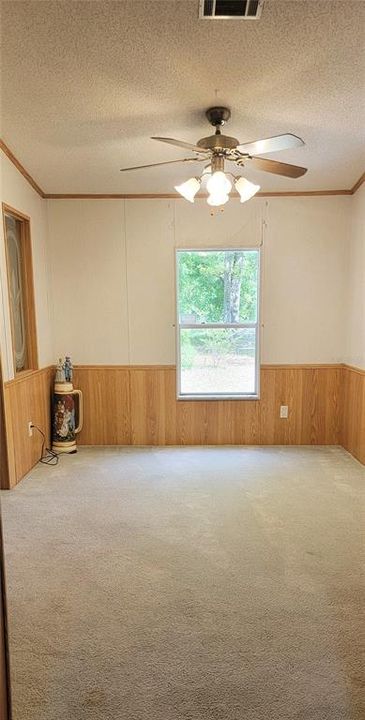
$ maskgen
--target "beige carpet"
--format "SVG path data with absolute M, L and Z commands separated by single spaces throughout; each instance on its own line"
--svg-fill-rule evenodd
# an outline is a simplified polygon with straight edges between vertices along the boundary
M 57 469 L 39 466 L 13 492 L 2 494 L 7 563 L 14 704 L 14 720 L 365 720 L 365 618 L 364 568 L 365 552 L 365 469 L 340 448 L 228 448 L 82 449 L 77 456 L 62 458 Z

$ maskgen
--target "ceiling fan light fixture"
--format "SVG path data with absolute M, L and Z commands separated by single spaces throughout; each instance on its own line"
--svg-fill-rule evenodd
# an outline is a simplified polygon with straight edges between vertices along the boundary
M 216 193 L 208 195 L 207 202 L 209 206 L 217 207 L 223 205 L 227 203 L 229 199 L 229 195 L 226 192 Z
M 235 187 L 240 196 L 240 201 L 241 203 L 245 202 L 250 199 L 260 190 L 260 186 L 253 183 L 249 181 L 245 178 L 241 176 L 234 181 Z
M 199 190 L 201 185 L 201 180 L 195 177 L 193 177 L 178 186 L 175 186 L 175 190 L 187 200 L 192 203 L 194 203 L 195 196 Z
M 221 169 L 217 171 L 213 172 L 207 182 L 207 191 L 212 195 L 228 195 L 228 194 L 232 188 L 232 184 L 225 174 Z

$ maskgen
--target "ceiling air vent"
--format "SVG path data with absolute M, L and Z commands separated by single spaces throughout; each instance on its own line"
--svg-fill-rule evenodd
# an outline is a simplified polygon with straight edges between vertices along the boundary
M 202 19 L 232 19 L 255 20 L 260 18 L 264 2 L 264 0 L 200 0 L 199 13 L 199 17 Z

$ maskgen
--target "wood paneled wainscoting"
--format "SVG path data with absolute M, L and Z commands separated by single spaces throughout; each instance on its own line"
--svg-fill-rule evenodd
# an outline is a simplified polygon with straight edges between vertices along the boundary
M 339 444 L 341 432 L 340 423 L 341 415 L 342 365 L 290 365 L 272 366 L 266 365 L 261 368 L 261 400 L 176 401 L 176 371 L 174 366 L 79 366 L 75 369 L 74 384 L 84 392 L 84 427 L 79 436 L 79 443 L 85 445 L 109 445 L 120 444 L 143 445 L 240 444 Z M 279 412 L 281 404 L 289 405 L 289 419 L 280 419 Z
M 365 463 L 365 371 L 341 365 L 267 365 L 261 367 L 261 400 L 176 401 L 176 371 L 174 366 L 79 366 L 75 368 L 74 384 L 84 392 L 84 427 L 78 438 L 80 445 L 123 445 L 284 444 L 341 444 L 363 463 Z M 43 439 L 35 430 L 30 438 L 27 425 L 30 420 L 45 432 L 47 443 L 50 443 L 50 401 L 54 369 L 50 367 L 26 373 L 4 384 L 4 401 L 9 487 L 13 487 L 38 462 Z M 289 405 L 289 419 L 279 419 L 280 405 Z
M 365 465 L 365 370 L 345 365 L 343 369 L 343 406 L 342 421 L 340 443 L 353 455 L 361 462 Z
M 13 487 L 36 463 L 39 459 L 42 445 L 42 436 L 34 429 L 33 434 L 30 438 L 27 430 L 29 421 L 36 425 L 45 433 L 47 445 L 50 441 L 50 415 L 51 393 L 54 371 L 52 367 L 48 367 L 41 370 L 35 370 L 23 372 L 13 380 L 4 383 L 4 402 L 7 454 L 9 474 L 9 488 Z

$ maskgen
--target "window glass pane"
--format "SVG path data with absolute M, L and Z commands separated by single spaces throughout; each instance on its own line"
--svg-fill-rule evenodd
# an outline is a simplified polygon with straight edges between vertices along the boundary
M 259 254 L 259 250 L 231 250 L 227 251 L 178 251 L 179 285 L 179 316 L 181 324 L 208 323 L 223 323 L 256 322 L 257 316 L 257 285 Z
M 205 394 L 209 395 L 220 394 L 255 394 L 255 358 L 256 332 L 255 328 L 234 329 L 230 328 L 216 329 L 181 329 L 180 339 L 181 361 L 181 394 Z
M 27 348 L 25 318 L 25 301 L 22 277 L 23 273 L 22 240 L 22 222 L 15 218 L 10 216 L 5 216 L 8 269 L 10 308 L 12 320 L 14 353 L 16 370 L 19 371 L 27 368 Z

